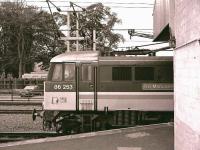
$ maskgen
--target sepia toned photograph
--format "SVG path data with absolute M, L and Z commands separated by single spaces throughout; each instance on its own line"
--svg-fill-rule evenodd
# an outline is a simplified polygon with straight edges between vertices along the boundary
M 200 150 L 200 144 L 200 31 L 200 0 L 100 0 L 16 0 L 0 0 L 0 150 Z

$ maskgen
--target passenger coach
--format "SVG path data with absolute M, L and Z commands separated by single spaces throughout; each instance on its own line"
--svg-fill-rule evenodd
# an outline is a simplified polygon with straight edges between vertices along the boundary
M 50 68 L 47 81 L 45 82 L 44 93 L 44 100 L 43 104 L 44 112 L 44 126 L 52 126 L 49 124 L 53 123 L 56 127 L 57 132 L 82 132 L 94 130 L 100 130 L 108 128 L 112 128 L 128 126 L 156 121 L 170 121 L 173 117 L 173 57 L 143 56 L 110 56 L 100 57 L 98 52 L 86 51 L 79 52 L 69 52 L 53 57 L 50 63 Z

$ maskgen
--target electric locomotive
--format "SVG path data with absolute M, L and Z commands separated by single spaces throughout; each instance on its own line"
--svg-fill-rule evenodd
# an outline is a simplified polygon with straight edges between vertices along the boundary
M 57 132 L 72 133 L 83 132 L 128 126 L 132 126 L 153 121 L 169 121 L 173 119 L 173 58 L 168 56 L 99 56 L 99 53 L 95 51 L 80 51 L 78 52 L 67 52 L 59 55 L 51 59 L 50 63 L 50 67 L 47 79 L 44 84 L 44 98 L 43 105 L 44 113 L 43 118 L 44 122 L 44 126 L 52 127 L 53 124 Z

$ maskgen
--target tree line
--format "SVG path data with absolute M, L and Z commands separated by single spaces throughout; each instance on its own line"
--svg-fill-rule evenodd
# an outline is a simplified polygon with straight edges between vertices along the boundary
M 0 73 L 11 74 L 15 77 L 21 78 L 24 73 L 27 73 L 32 71 L 35 63 L 42 62 L 41 69 L 47 69 L 49 64 L 50 59 L 55 56 L 66 51 L 66 46 L 64 41 L 59 40 L 59 36 L 64 36 L 61 30 L 59 30 L 61 26 L 66 25 L 68 20 L 66 15 L 60 14 L 59 12 L 55 12 L 52 14 L 37 7 L 33 6 L 29 6 L 22 2 L 1 2 L 0 5 L 0 67 Z M 116 47 L 118 43 L 124 40 L 122 35 L 115 33 L 111 30 L 115 24 L 121 22 L 117 17 L 117 13 L 112 13 L 110 8 L 105 6 L 101 3 L 97 3 L 89 6 L 84 11 L 79 14 L 78 18 L 75 13 L 71 13 L 71 28 L 70 33 L 72 37 L 76 31 L 76 18 L 79 22 L 80 27 L 79 34 L 86 39 L 80 42 L 80 46 L 83 50 L 90 49 L 93 42 L 92 39 L 92 31 L 96 29 L 96 34 L 97 50 L 102 51 L 109 51 Z M 72 41 L 70 48 L 72 50 L 76 49 Z

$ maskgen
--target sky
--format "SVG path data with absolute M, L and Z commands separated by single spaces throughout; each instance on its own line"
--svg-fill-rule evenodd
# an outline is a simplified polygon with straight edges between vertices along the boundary
M 114 28 L 115 29 L 136 29 L 137 32 L 141 32 L 151 34 L 153 34 L 153 14 L 154 0 L 100 0 L 102 1 L 97 0 L 51 0 L 53 4 L 54 4 L 59 7 L 63 11 L 72 10 L 66 6 L 70 6 L 70 5 L 69 1 L 70 1 L 82 7 L 85 7 L 90 5 L 93 3 L 102 2 L 105 6 L 109 6 L 111 8 L 111 12 L 113 12 L 117 13 L 117 17 L 122 20 L 121 24 L 117 24 Z M 114 32 L 119 33 L 123 35 L 125 39 L 125 42 L 119 44 L 119 49 L 126 49 L 123 47 L 133 47 L 141 45 L 146 45 L 152 43 L 152 39 L 143 38 L 139 37 L 130 37 L 128 33 L 128 30 L 114 30 Z M 46 2 L 46 0 L 24 0 L 26 1 L 28 5 L 36 5 L 43 8 L 48 10 L 48 6 Z M 145 47 L 142 48 L 146 48 L 155 49 L 164 46 L 166 46 L 166 44 L 164 45 Z M 160 52 L 161 55 L 172 55 L 172 53 L 167 52 Z M 51 4 L 52 11 L 56 11 L 55 7 Z

